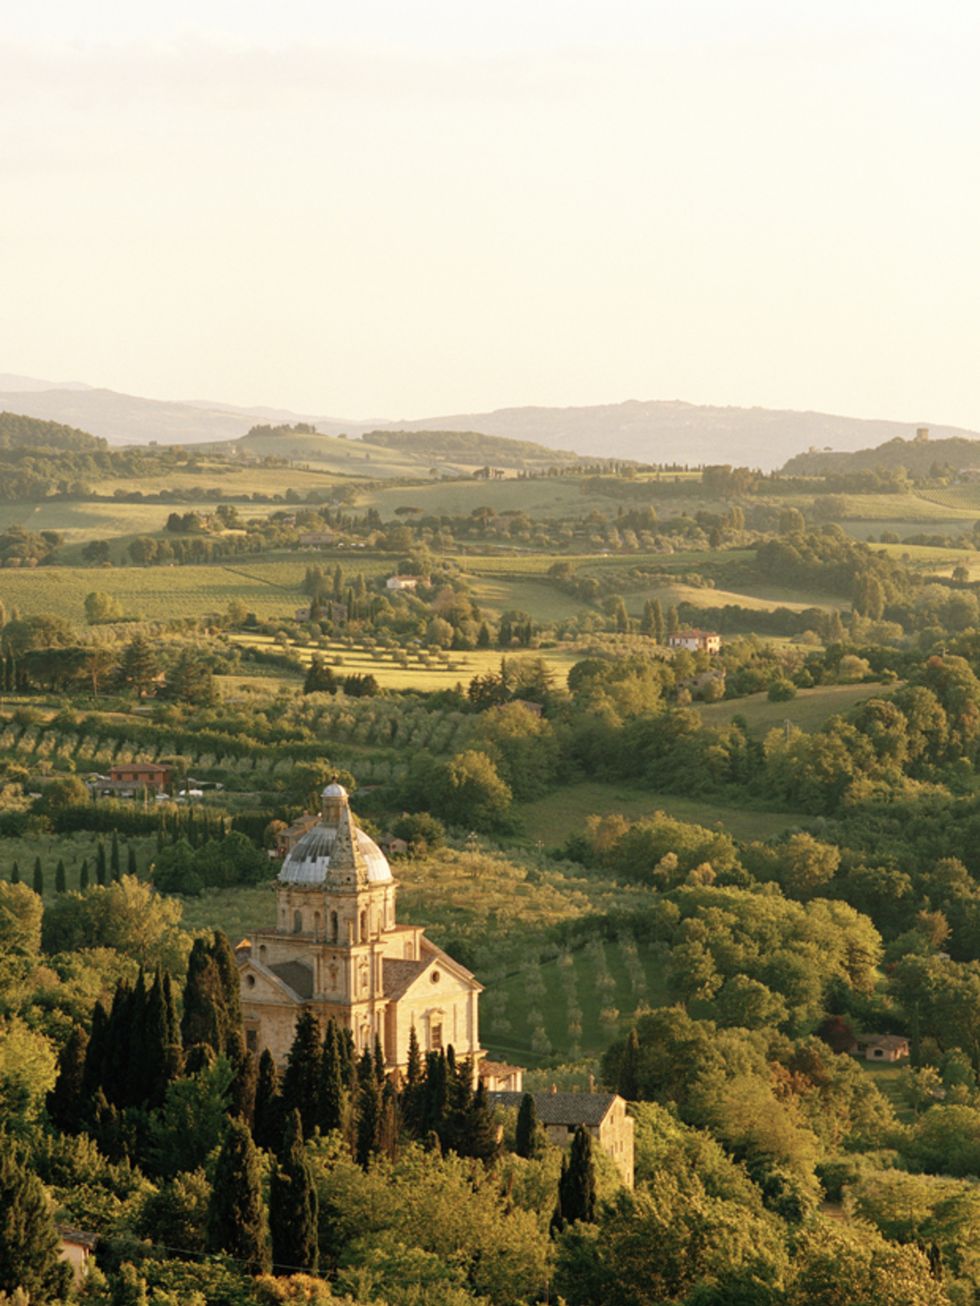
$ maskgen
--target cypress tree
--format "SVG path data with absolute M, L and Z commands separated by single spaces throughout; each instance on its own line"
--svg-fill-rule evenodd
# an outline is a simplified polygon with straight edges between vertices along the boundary
M 336 1023 L 332 1019 L 328 1022 L 321 1055 L 318 1103 L 318 1125 L 323 1132 L 342 1129 L 344 1099 L 343 1070 Z
M 209 1204 L 207 1237 L 209 1250 L 223 1252 L 243 1263 L 252 1274 L 268 1273 L 272 1267 L 267 1224 L 262 1196 L 260 1168 L 258 1154 L 247 1126 L 239 1118 L 232 1118 L 216 1163 L 211 1199 Z
M 79 877 L 79 888 L 82 892 L 88 889 L 90 881 L 88 859 L 83 859 L 80 870 Z
M 515 1150 L 519 1156 L 530 1159 L 538 1155 L 541 1149 L 541 1142 L 534 1096 L 526 1092 L 522 1099 L 516 1123 Z
M 378 1149 L 380 1138 L 382 1099 L 380 1087 L 374 1069 L 374 1060 L 370 1048 L 365 1048 L 358 1070 L 359 1085 L 357 1098 L 358 1114 L 356 1141 L 356 1159 L 361 1166 L 366 1168 L 371 1157 Z
M 245 1046 L 244 1029 L 240 1001 L 240 978 L 233 950 L 226 934 L 220 930 L 215 930 L 211 950 L 221 984 L 224 1011 L 223 1032 L 223 1046 L 215 1050 L 224 1052 L 235 1065 L 243 1057 Z
M 10 882 L 14 884 L 20 883 L 21 879 L 18 861 L 15 860 L 13 864 L 10 878 Z
M 106 886 L 108 875 L 107 857 L 104 843 L 100 841 L 97 847 L 96 874 L 97 883 L 101 886 Z
M 196 938 L 191 950 L 183 994 L 183 1012 L 181 1024 L 182 1041 L 185 1050 L 196 1044 L 207 1044 L 216 1054 L 225 1051 L 225 1031 L 226 1019 L 224 986 L 216 963 L 205 940 Z
M 380 1037 L 375 1035 L 373 1055 L 374 1063 L 374 1071 L 378 1084 L 379 1088 L 383 1088 L 386 1078 L 383 1050 L 381 1044 Z
M 395 1160 L 401 1129 L 401 1119 L 397 1092 L 391 1079 L 386 1079 L 382 1092 L 380 1125 L 379 1132 L 379 1150 L 391 1160 Z
M 141 967 L 134 988 L 129 992 L 120 1012 L 118 1025 L 113 1031 L 114 1062 L 118 1067 L 119 1083 L 124 1086 L 116 1097 L 109 1096 L 118 1106 L 135 1105 L 145 1102 L 148 1091 L 146 1067 L 154 1031 L 148 1028 L 148 996 L 145 974 Z
M 33 872 L 33 891 L 41 897 L 44 891 L 44 875 L 39 855 L 35 860 Z
M 137 863 L 135 851 L 132 845 L 129 845 L 127 856 L 127 874 L 136 877 L 138 873 Z
M 0 1292 L 14 1294 L 19 1289 L 29 1295 L 30 1300 L 38 1303 L 64 1300 L 69 1293 L 72 1277 L 71 1268 L 59 1257 L 60 1243 L 47 1194 L 41 1182 L 21 1161 L 14 1151 L 9 1139 L 0 1137 Z
M 246 1048 L 241 1055 L 231 1087 L 231 1095 L 230 1110 L 240 1116 L 251 1129 L 253 1125 L 257 1092 L 258 1062 L 254 1053 Z
M 102 1002 L 98 1001 L 94 1007 L 88 1043 L 86 1051 L 83 1081 L 84 1095 L 86 1102 L 93 1101 L 97 1092 L 103 1089 L 104 1084 L 107 1053 L 108 1014 Z
M 666 630 L 664 616 L 662 606 L 659 599 L 654 599 L 652 607 L 652 633 L 655 640 L 658 644 L 663 644 Z
M 114 881 L 118 881 L 121 876 L 120 849 L 117 831 L 113 830 L 111 838 L 110 853 L 110 866 L 111 876 Z
M 616 1091 L 627 1101 L 636 1101 L 639 1096 L 638 1076 L 639 1072 L 639 1044 L 637 1032 L 634 1026 L 630 1031 L 627 1038 L 618 1074 Z
M 402 1093 L 401 1112 L 407 1128 L 417 1136 L 422 1130 L 422 1120 L 424 1084 L 424 1073 L 420 1049 L 414 1025 L 410 1029 L 406 1075 Z
M 55 889 L 58 894 L 63 894 L 66 890 L 67 886 L 66 881 L 66 872 L 63 860 L 59 859 L 56 867 L 55 882 Z
M 346 1026 L 338 1030 L 338 1048 L 341 1055 L 342 1074 L 345 1085 L 350 1092 L 355 1092 L 357 1085 L 357 1066 L 354 1041 L 352 1030 Z
M 158 967 L 145 1003 L 138 1072 L 134 1077 L 138 1090 L 137 1102 L 146 1102 L 156 1108 L 162 1104 L 167 1085 L 178 1077 L 183 1067 L 183 1054 L 180 1046 L 169 976 L 164 977 Z
M 294 1110 L 287 1117 L 281 1151 L 270 1177 L 269 1214 L 274 1272 L 284 1274 L 302 1272 L 316 1276 L 318 1268 L 318 1199 L 312 1171 L 305 1150 L 300 1113 Z
M 481 1080 L 472 1096 L 470 1103 L 464 1115 L 460 1132 L 460 1154 L 478 1159 L 488 1164 L 498 1156 L 499 1145 L 497 1128 L 489 1102 L 485 1083 Z
M 422 1097 L 421 1128 L 423 1133 L 434 1132 L 440 1135 L 446 1121 L 448 1105 L 447 1064 L 445 1056 L 441 1051 L 428 1053 L 426 1059 L 426 1070 Z
M 253 1135 L 256 1145 L 266 1150 L 273 1150 L 279 1142 L 282 1130 L 281 1099 L 279 1092 L 278 1075 L 274 1060 L 266 1048 L 261 1055 L 258 1066 L 253 1124 Z
M 283 1107 L 287 1117 L 294 1110 L 299 1111 L 305 1135 L 311 1134 L 317 1122 L 321 1056 L 319 1028 L 316 1018 L 310 1010 L 303 1010 L 297 1020 L 294 1037 L 287 1060 L 287 1065 L 282 1084 Z
M 83 1108 L 85 1101 L 85 1072 L 88 1037 L 83 1029 L 75 1025 L 59 1055 L 57 1079 L 53 1088 L 47 1095 L 46 1104 L 49 1116 L 60 1132 L 72 1134 L 79 1133 L 83 1125 Z
M 596 1198 L 595 1177 L 591 1136 L 584 1125 L 578 1125 L 573 1138 L 570 1154 L 563 1155 L 556 1210 L 552 1218 L 552 1230 L 560 1230 L 575 1221 L 594 1222 Z

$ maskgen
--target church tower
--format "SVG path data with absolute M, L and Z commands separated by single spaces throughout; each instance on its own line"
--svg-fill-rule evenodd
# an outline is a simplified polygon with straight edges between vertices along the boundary
M 351 1031 L 358 1054 L 379 1042 L 388 1072 L 405 1070 L 412 1031 L 423 1053 L 453 1047 L 459 1059 L 468 1059 L 475 1072 L 486 1060 L 479 1042 L 478 1003 L 481 986 L 472 974 L 426 937 L 423 927 L 396 922 L 396 884 L 386 857 L 370 836 L 355 823 L 345 788 L 335 782 L 324 788 L 319 818 L 286 853 L 276 881 L 276 927 L 256 930 L 237 950 L 242 1008 L 248 1046 L 257 1053 L 268 1049 L 279 1064 L 286 1061 L 300 1011 L 311 1010 L 322 1028 L 331 1020 Z M 519 1087 L 519 1068 L 506 1068 L 508 1079 L 495 1063 L 488 1087 Z

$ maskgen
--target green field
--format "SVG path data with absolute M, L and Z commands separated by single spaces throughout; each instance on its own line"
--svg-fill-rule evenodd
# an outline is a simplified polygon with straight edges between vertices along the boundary
M 770 702 L 766 693 L 749 695 L 742 698 L 709 704 L 696 704 L 706 724 L 718 726 L 728 724 L 736 716 L 745 717 L 751 734 L 759 735 L 776 726 L 782 726 L 786 721 L 807 731 L 819 729 L 830 716 L 844 712 L 867 699 L 891 693 L 897 686 L 889 687 L 873 684 L 823 686 L 798 690 L 796 698 L 785 702 Z
M 93 590 L 105 591 L 118 599 L 126 614 L 149 620 L 192 617 L 223 611 L 236 598 L 263 619 L 275 618 L 292 619 L 297 608 L 307 601 L 301 587 L 307 565 L 324 562 L 322 553 L 291 553 L 234 559 L 227 564 L 110 568 L 78 568 L 54 566 L 20 570 L 6 569 L 0 572 L 0 598 L 9 607 L 17 607 L 22 614 L 56 613 L 76 622 L 84 623 L 84 597 Z M 367 575 L 380 574 L 391 566 L 382 559 L 356 558 L 356 570 Z
M 44 900 L 51 901 L 55 896 L 55 875 L 58 859 L 65 863 L 67 890 L 78 889 L 82 860 L 88 859 L 90 883 L 96 884 L 96 858 L 98 842 L 104 842 L 108 856 L 111 835 L 100 836 L 90 830 L 68 834 L 36 833 L 20 838 L 0 838 L 0 878 L 9 880 L 14 862 L 18 864 L 21 882 L 32 888 L 35 859 L 40 857 L 44 879 Z M 154 836 L 120 836 L 121 866 L 123 873 L 127 868 L 127 851 L 130 844 L 135 850 L 138 871 L 143 874 L 155 854 L 156 844 Z
M 424 691 L 451 688 L 461 681 L 464 685 L 475 676 L 499 671 L 501 656 L 500 650 L 450 651 L 442 657 L 429 650 L 384 649 L 349 643 L 343 640 L 321 640 L 313 645 L 289 648 L 308 665 L 314 654 L 320 655 L 339 675 L 372 673 L 383 688 Z M 507 654 L 509 662 L 515 666 L 528 659 L 543 659 L 553 671 L 557 682 L 563 686 L 569 669 L 581 655 L 571 648 Z M 241 646 L 273 650 L 277 647 L 272 637 L 260 635 L 233 635 L 233 642 Z
M 589 781 L 565 786 L 543 798 L 514 807 L 523 840 L 548 847 L 560 846 L 570 835 L 584 829 L 586 818 L 593 814 L 621 813 L 631 819 L 648 816 L 659 809 L 679 819 L 725 830 L 739 840 L 763 839 L 797 826 L 801 820 L 791 814 L 753 810 L 742 807 L 726 807 L 713 800 L 702 800 L 654 792 L 615 784 Z

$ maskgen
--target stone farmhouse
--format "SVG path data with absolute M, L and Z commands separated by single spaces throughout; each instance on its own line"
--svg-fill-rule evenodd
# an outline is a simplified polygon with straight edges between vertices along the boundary
M 668 637 L 668 645 L 672 648 L 682 649 L 693 652 L 701 651 L 711 654 L 720 652 L 722 644 L 721 636 L 715 632 L 698 629 L 691 629 L 676 632 Z
M 487 1061 L 479 1040 L 478 1003 L 482 987 L 472 973 L 426 938 L 423 927 L 400 923 L 396 919 L 397 884 L 385 855 L 371 838 L 355 824 L 345 788 L 335 782 L 324 789 L 320 817 L 290 843 L 278 877 L 275 926 L 256 931 L 236 949 L 247 1045 L 258 1053 L 268 1048 L 277 1062 L 284 1062 L 292 1043 L 296 1020 L 302 1009 L 312 1010 L 324 1027 L 330 1018 L 352 1031 L 358 1053 L 380 1041 L 388 1074 L 405 1071 L 412 1027 L 423 1053 L 453 1047 L 458 1059 L 469 1059 L 490 1089 L 521 1089 L 522 1068 Z
M 626 1113 L 626 1101 L 617 1094 L 589 1092 L 559 1092 L 554 1089 L 532 1094 L 539 1122 L 549 1142 L 561 1147 L 569 1147 L 578 1125 L 583 1125 L 591 1135 L 595 1144 L 614 1161 L 625 1185 L 632 1187 L 634 1180 L 634 1120 Z M 490 1094 L 491 1103 L 519 1110 L 523 1096 L 522 1092 L 498 1091 Z

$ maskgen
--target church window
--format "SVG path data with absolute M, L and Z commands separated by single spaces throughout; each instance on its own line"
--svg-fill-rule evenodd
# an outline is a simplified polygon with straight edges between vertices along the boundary
M 319 911 L 314 912 L 314 928 L 315 934 L 319 937 L 321 925 L 321 919 Z
M 246 1027 L 245 1034 L 246 1046 L 249 1051 L 256 1051 L 258 1043 L 258 1029 L 254 1027 Z
M 250 974 L 246 976 L 246 984 L 248 988 L 254 988 L 255 984 L 255 976 Z
M 300 910 L 296 910 L 294 913 L 293 926 L 293 932 L 298 933 L 302 932 L 302 914 Z
M 338 915 L 336 911 L 331 911 L 330 916 L 330 935 L 331 941 L 336 942 L 338 938 Z
M 441 976 L 439 970 L 433 970 L 430 975 L 430 981 L 434 984 L 439 983 Z
M 443 1040 L 442 1025 L 441 1021 L 432 1021 L 430 1024 L 430 1051 L 440 1051 L 443 1047 Z
M 368 941 L 368 912 L 365 910 L 360 913 L 360 938 L 362 943 Z

